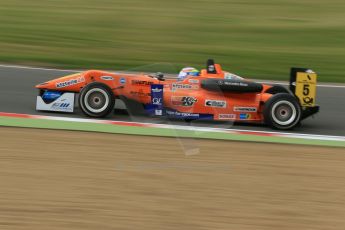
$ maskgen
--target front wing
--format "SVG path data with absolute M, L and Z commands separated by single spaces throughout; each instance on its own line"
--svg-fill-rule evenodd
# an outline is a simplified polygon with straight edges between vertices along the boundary
M 36 110 L 47 111 L 61 112 L 72 113 L 74 112 L 75 94 L 76 93 L 66 92 L 65 93 L 61 93 L 61 96 L 57 95 L 56 98 L 47 98 L 46 94 L 44 94 L 37 96 L 36 105 Z

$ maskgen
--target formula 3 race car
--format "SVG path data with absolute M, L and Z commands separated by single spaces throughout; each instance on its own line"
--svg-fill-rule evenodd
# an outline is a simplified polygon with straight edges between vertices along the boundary
M 91 70 L 59 78 L 36 85 L 39 90 L 36 106 L 36 110 L 64 112 L 74 112 L 76 98 L 78 98 L 79 107 L 86 116 L 98 118 L 104 117 L 114 112 L 115 101 L 122 100 L 131 112 L 145 113 L 152 116 L 165 116 L 171 118 L 178 118 L 186 120 L 213 120 L 241 122 L 263 123 L 277 129 L 285 130 L 293 128 L 302 120 L 318 112 L 320 107 L 315 104 L 317 74 L 310 69 L 298 68 L 291 68 L 290 85 L 289 90 L 281 85 L 263 84 L 246 80 L 234 74 L 223 71 L 219 64 L 215 64 L 213 60 L 208 60 L 206 68 L 202 70 L 199 76 L 187 76 L 182 82 L 175 79 L 165 79 L 163 73 L 152 76 L 145 74 L 128 74 Z

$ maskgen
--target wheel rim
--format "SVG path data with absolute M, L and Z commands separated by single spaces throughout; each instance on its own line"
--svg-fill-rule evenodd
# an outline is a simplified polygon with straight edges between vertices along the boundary
M 102 112 L 108 107 L 109 103 L 109 97 L 106 91 L 102 89 L 98 88 L 95 88 L 90 90 L 85 94 L 84 101 L 85 107 L 90 111 L 94 113 L 100 113 Z
M 296 119 L 297 115 L 297 110 L 294 104 L 288 101 L 280 101 L 276 103 L 275 103 L 273 107 L 272 106 L 271 114 L 274 121 L 275 122 L 280 125 L 285 126 L 292 124 Z

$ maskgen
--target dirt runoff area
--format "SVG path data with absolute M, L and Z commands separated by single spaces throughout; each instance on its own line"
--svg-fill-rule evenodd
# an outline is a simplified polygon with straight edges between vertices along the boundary
M 345 152 L 343 148 L 333 148 L 224 141 L 150 137 L 79 132 L 12 128 L 0 127 L 0 229 L 32 229 L 36 230 L 73 229 L 87 230 L 134 229 L 146 230 L 159 229 L 213 229 L 255 230 L 266 229 L 270 230 L 295 229 L 345 229 Z

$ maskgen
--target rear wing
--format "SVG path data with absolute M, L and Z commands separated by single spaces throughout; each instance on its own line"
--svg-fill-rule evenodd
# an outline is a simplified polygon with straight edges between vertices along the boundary
M 317 78 L 317 74 L 313 71 L 311 69 L 301 68 L 291 68 L 290 83 L 290 89 L 299 100 L 300 103 L 302 107 L 315 107 L 316 103 L 316 98 Z

